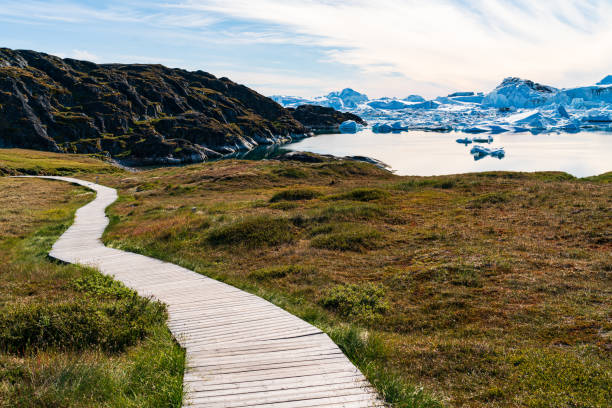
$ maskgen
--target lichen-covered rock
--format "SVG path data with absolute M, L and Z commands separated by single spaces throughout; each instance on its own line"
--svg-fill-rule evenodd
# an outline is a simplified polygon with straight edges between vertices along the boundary
M 64 152 L 103 154 L 132 165 L 144 164 L 197 162 L 226 153 L 259 145 L 281 142 L 306 132 L 304 126 L 292 116 L 290 112 L 273 101 L 242 85 L 237 84 L 226 78 L 218 78 L 202 71 L 193 72 L 156 65 L 95 64 L 90 62 L 64 59 L 38 52 L 0 48 L 0 147 L 17 147 Z

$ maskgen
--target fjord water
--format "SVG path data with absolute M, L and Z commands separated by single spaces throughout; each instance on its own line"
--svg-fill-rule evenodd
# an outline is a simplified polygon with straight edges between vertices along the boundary
M 470 153 L 473 144 L 463 145 L 455 141 L 459 138 L 476 136 L 468 134 L 455 132 L 444 133 L 417 131 L 381 134 L 373 133 L 369 128 L 354 134 L 331 134 L 319 135 L 286 145 L 286 149 L 339 156 L 365 156 L 382 161 L 399 175 L 409 175 L 426 176 L 502 170 L 531 172 L 536 171 L 563 171 L 578 177 L 583 177 L 601 174 L 612 170 L 612 133 L 605 132 L 555 133 L 534 134 L 530 133 L 505 133 L 493 135 L 493 143 L 477 143 L 486 147 L 493 148 L 504 147 L 506 155 L 501 159 L 488 156 L 476 161 Z

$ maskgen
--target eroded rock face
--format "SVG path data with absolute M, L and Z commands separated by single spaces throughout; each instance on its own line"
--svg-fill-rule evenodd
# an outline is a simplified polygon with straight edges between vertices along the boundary
M 361 125 L 367 125 L 367 122 L 355 114 L 341 112 L 329 107 L 325 107 L 316 105 L 302 105 L 296 108 L 288 108 L 294 118 L 300 122 L 309 130 L 316 133 L 329 132 L 338 132 L 340 124 L 351 120 Z
M 202 71 L 193 72 L 156 65 L 95 64 L 90 62 L 65 59 L 37 52 L 0 48 L 0 147 L 17 147 L 64 152 L 104 154 L 128 164 L 177 163 L 196 162 L 241 149 L 248 149 L 260 144 L 270 144 L 285 141 L 306 132 L 304 126 L 293 117 L 290 112 L 273 101 L 242 85 L 237 84 L 226 78 L 218 78 Z

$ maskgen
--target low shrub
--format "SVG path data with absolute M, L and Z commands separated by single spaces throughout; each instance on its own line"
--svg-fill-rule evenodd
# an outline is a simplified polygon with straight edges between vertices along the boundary
M 206 239 L 209 244 L 214 245 L 242 245 L 246 247 L 253 248 L 276 245 L 294 241 L 294 236 L 291 223 L 285 218 L 275 218 L 268 216 L 258 216 L 242 219 L 228 225 L 222 226 L 210 231 Z
M 285 201 L 283 202 L 279 202 L 271 204 L 268 207 L 271 209 L 281 210 L 285 211 L 294 209 L 299 207 L 299 203 Z
M 84 350 L 90 348 L 98 348 L 107 352 L 120 352 L 133 345 L 147 336 L 153 326 L 164 323 L 166 319 L 165 307 L 161 304 L 134 295 L 104 302 L 96 299 L 82 299 L 50 304 L 42 303 L 34 303 L 4 306 L 0 311 L 0 351 L 22 355 L 31 350 L 43 350 L 51 348 L 62 350 Z
M 322 195 L 321 193 L 315 190 L 309 189 L 288 189 L 275 193 L 269 201 L 273 203 L 280 201 L 289 201 L 310 200 L 318 197 Z
M 273 174 L 277 175 L 278 176 L 287 178 L 298 179 L 307 178 L 308 174 L 304 171 L 298 168 L 281 168 L 273 170 Z
M 509 198 L 508 194 L 500 192 L 492 192 L 494 193 L 489 193 L 481 195 L 469 201 L 467 207 L 470 208 L 481 208 L 491 204 L 499 204 L 508 202 Z
M 321 304 L 327 309 L 332 310 L 345 317 L 355 317 L 367 320 L 377 317 L 386 313 L 389 309 L 389 304 L 384 300 L 385 294 L 384 289 L 381 285 L 367 284 L 363 285 L 351 284 L 337 285 L 329 289 L 321 301 Z
M 329 198 L 333 200 L 341 200 L 364 201 L 372 201 L 381 199 L 386 197 L 390 194 L 383 190 L 378 189 L 366 188 L 358 188 L 348 192 L 331 196 Z
M 318 236 L 312 239 L 311 244 L 314 248 L 334 250 L 361 252 L 367 250 L 379 248 L 382 235 L 381 233 L 375 230 L 364 227 L 365 228 L 344 231 L 332 232 L 328 234 Z
M 317 212 L 313 217 L 317 222 L 340 221 L 365 220 L 375 219 L 386 215 L 386 211 L 381 206 L 374 204 L 362 204 L 360 205 L 333 205 L 325 208 Z
M 249 278 L 259 281 L 263 281 L 275 279 L 280 279 L 289 276 L 311 274 L 315 270 L 311 267 L 307 267 L 299 265 L 289 265 L 285 266 L 262 268 L 254 271 L 249 274 Z
M 109 297 L 117 299 L 125 299 L 133 296 L 133 292 L 122 284 L 108 276 L 93 271 L 91 274 L 72 280 L 72 286 L 76 291 L 83 292 L 103 297 Z
M 395 188 L 402 191 L 411 191 L 416 189 L 420 187 L 429 187 L 443 189 L 450 189 L 456 186 L 456 181 L 452 179 L 412 179 L 395 185 Z

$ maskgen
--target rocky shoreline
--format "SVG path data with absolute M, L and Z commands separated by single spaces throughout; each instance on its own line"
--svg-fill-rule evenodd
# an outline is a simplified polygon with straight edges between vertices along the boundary
M 342 113 L 330 108 L 305 107 L 292 111 L 247 87 L 202 71 L 193 72 L 156 65 L 128 64 L 99 64 L 58 57 L 33 51 L 0 48 L 0 148 L 14 147 L 68 153 L 94 154 L 104 156 L 126 166 L 166 165 L 195 163 L 218 158 L 239 151 L 248 151 L 258 146 L 281 144 L 305 138 L 317 131 L 337 131 L 338 125 L 347 120 L 362 120 L 354 115 Z

